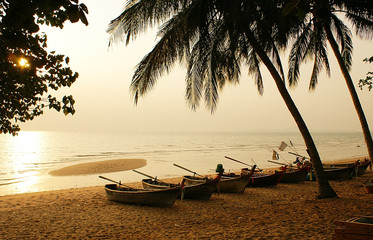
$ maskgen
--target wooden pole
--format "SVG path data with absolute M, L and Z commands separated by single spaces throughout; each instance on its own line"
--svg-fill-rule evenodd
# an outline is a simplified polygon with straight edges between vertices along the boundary
M 273 161 L 271 160 L 269 160 L 267 161 L 273 163 L 286 166 L 287 164 Z
M 306 158 L 304 159 L 310 159 L 308 157 L 300 155 L 301 154 L 290 152 L 287 153 L 297 156 L 302 157 Z
M 224 157 L 226 158 L 233 161 L 246 165 L 250 167 L 251 167 L 253 166 L 246 163 L 240 161 L 227 156 Z
M 143 175 L 147 177 L 155 180 L 159 182 L 164 182 L 160 180 L 155 177 L 148 175 L 144 173 L 140 172 L 136 170 L 132 170 L 135 172 L 139 174 Z
M 105 179 L 105 180 L 113 182 L 119 185 L 121 185 L 128 188 L 136 190 L 138 189 L 136 189 L 125 185 L 120 182 L 115 181 L 111 179 L 107 178 L 103 176 L 99 176 L 99 178 Z
M 201 175 L 196 173 L 196 172 L 193 171 L 181 166 L 177 164 L 173 164 L 173 165 L 182 169 L 190 172 L 194 174 L 199 176 L 203 177 L 205 177 Z

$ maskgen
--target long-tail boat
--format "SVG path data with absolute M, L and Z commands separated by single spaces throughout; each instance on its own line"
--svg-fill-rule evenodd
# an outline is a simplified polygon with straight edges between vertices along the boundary
M 342 163 L 328 164 L 324 164 L 324 167 L 346 167 L 355 165 L 355 170 L 354 168 L 353 176 L 359 177 L 363 175 L 366 171 L 369 166 L 371 167 L 371 161 L 368 159 L 364 159 L 364 161 L 361 161 L 359 160 L 354 163 Z
M 153 206 L 166 207 L 173 206 L 177 198 L 181 192 L 181 188 L 180 186 L 164 189 L 138 189 L 123 185 L 121 182 L 117 182 L 102 176 L 99 177 L 109 181 L 115 182 L 117 184 L 106 184 L 105 189 L 106 195 L 108 200 L 130 204 L 145 205 Z
M 240 174 L 236 174 L 232 173 L 228 174 L 222 174 L 221 178 L 219 182 L 216 190 L 217 192 L 228 193 L 240 193 L 244 192 L 245 188 L 248 184 L 250 182 L 251 176 L 256 166 L 254 165 L 250 172 L 243 172 Z M 198 182 L 202 182 L 206 181 L 207 178 L 195 176 L 184 176 L 186 186 L 195 184 Z
M 265 187 L 276 186 L 280 181 L 282 177 L 284 172 L 282 171 L 278 171 L 280 172 L 270 173 L 254 172 L 251 176 L 251 178 L 247 186 L 250 187 Z M 250 170 L 248 168 L 244 168 L 240 170 L 243 172 L 248 171 Z
M 343 167 L 324 167 L 324 171 L 326 176 L 328 180 L 333 180 L 346 179 L 350 179 L 353 177 L 353 173 L 355 168 L 355 165 L 349 165 L 351 166 Z
M 189 199 L 206 200 L 210 199 L 211 195 L 215 192 L 216 188 L 217 183 L 218 184 L 219 180 L 210 179 L 204 182 L 191 185 L 182 186 L 183 192 L 178 196 L 185 199 Z M 143 179 L 142 184 L 145 189 L 163 189 L 181 186 L 180 184 L 165 183 L 165 182 L 153 179 Z
M 283 174 L 279 181 L 282 183 L 294 183 L 301 182 L 306 180 L 306 177 L 309 171 L 308 167 L 303 167 L 299 169 L 288 169 L 277 171 L 276 169 L 276 173 L 277 172 L 283 171 Z
M 105 189 L 108 200 L 113 201 L 121 202 L 131 204 L 146 205 L 164 207 L 169 206 L 173 206 L 175 201 L 181 192 L 181 187 L 168 188 L 164 189 L 135 189 L 122 186 L 115 184 L 105 184 Z

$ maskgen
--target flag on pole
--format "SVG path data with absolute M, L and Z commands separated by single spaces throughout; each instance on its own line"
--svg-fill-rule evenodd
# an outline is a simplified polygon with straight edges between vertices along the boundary
M 273 151 L 272 160 L 279 160 L 279 155 L 274 149 Z
M 283 141 L 282 141 L 278 149 L 281 151 L 283 151 L 288 145 Z

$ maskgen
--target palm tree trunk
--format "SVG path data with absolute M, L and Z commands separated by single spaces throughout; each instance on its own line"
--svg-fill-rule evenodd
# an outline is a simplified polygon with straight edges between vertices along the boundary
M 369 157 L 373 164 L 373 143 L 371 133 L 363 110 L 351 77 L 345 65 L 342 57 L 340 53 L 338 45 L 334 38 L 332 33 L 329 27 L 324 26 L 325 31 L 329 42 L 336 57 L 346 83 L 352 99 L 361 124 L 364 136 L 368 151 Z
M 333 188 L 330 186 L 329 182 L 324 173 L 324 169 L 319 155 L 316 146 L 308 129 L 301 115 L 291 97 L 287 89 L 283 80 L 276 69 L 271 61 L 256 39 L 252 32 L 249 29 L 247 32 L 247 36 L 251 45 L 256 53 L 261 59 L 271 74 L 282 97 L 286 105 L 293 117 L 301 133 L 305 143 L 310 156 L 315 173 L 318 185 L 319 198 L 324 198 L 337 197 L 337 195 Z

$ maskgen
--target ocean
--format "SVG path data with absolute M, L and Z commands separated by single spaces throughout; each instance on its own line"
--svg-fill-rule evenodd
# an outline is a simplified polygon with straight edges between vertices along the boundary
M 291 152 L 307 156 L 304 143 L 300 134 L 296 132 L 257 133 L 253 132 L 215 133 L 139 133 L 77 132 L 35 132 L 21 131 L 18 136 L 0 135 L 0 195 L 51 190 L 65 189 L 90 186 L 98 186 L 106 184 L 105 180 L 98 178 L 98 174 L 75 176 L 51 176 L 47 172 L 67 166 L 82 163 L 116 159 L 139 158 L 147 160 L 147 165 L 137 170 L 159 178 L 177 177 L 190 173 L 172 165 L 174 163 L 201 174 L 212 174 L 218 163 L 222 163 L 226 171 L 237 171 L 246 165 L 224 158 L 228 156 L 251 165 L 255 162 L 259 168 L 277 167 L 278 165 L 268 162 L 272 158 L 273 149 L 279 153 L 281 162 L 293 162 L 295 157 Z M 341 159 L 359 157 L 368 155 L 362 132 L 317 132 L 312 134 L 320 155 L 324 162 Z M 139 181 L 144 177 L 132 171 L 122 171 L 103 175 L 116 181 L 129 182 Z M 277 149 L 283 140 L 289 145 L 283 152 Z

